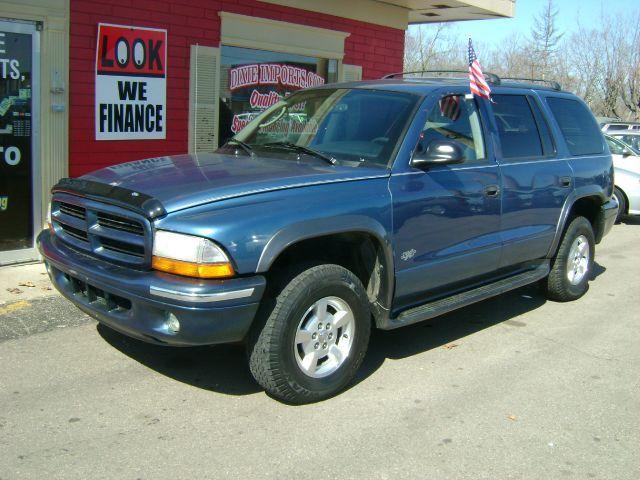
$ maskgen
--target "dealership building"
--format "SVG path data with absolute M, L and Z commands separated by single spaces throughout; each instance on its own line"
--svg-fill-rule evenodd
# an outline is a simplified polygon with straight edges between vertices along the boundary
M 0 265 L 38 259 L 33 242 L 45 219 L 50 187 L 63 177 L 74 176 L 135 159 L 158 157 L 160 163 L 168 155 L 190 152 L 212 151 L 261 111 L 297 89 L 333 82 L 377 78 L 389 73 L 402 71 L 405 32 L 409 24 L 509 17 L 515 14 L 515 0 L 77 0 L 3 0 L 0 4 Z

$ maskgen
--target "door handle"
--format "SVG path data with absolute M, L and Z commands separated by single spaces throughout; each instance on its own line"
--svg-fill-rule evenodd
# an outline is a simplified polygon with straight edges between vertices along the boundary
M 571 186 L 572 185 L 572 181 L 571 177 L 567 176 L 564 176 L 559 179 L 561 187 L 567 188 Z
M 491 198 L 496 197 L 500 194 L 500 189 L 498 185 L 489 185 L 484 188 L 484 195 Z

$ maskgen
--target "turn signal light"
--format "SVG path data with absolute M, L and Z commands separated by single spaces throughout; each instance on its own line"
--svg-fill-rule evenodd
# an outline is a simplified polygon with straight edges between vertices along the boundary
M 202 278 L 228 278 L 234 276 L 235 273 L 230 263 L 222 263 L 202 264 L 170 259 L 162 257 L 152 256 L 152 268 L 156 270 L 183 276 Z

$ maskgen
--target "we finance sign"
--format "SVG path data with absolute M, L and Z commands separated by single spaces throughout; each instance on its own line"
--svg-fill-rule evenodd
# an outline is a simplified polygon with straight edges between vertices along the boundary
M 98 30 L 95 87 L 95 130 L 96 140 L 129 140 L 166 139 L 166 116 L 167 30 L 106 24 L 99 24 Z

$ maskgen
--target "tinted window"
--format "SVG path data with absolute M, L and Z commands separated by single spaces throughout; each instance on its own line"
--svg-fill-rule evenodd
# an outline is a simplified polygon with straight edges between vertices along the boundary
M 569 99 L 548 97 L 547 101 L 567 143 L 569 150 L 572 155 L 579 155 L 598 154 L 603 152 L 602 134 L 591 112 L 580 102 Z
M 544 155 L 549 156 L 556 154 L 555 145 L 548 124 L 537 103 L 533 98 L 529 97 L 529 102 L 535 118 L 542 143 Z
M 479 116 L 474 100 L 468 99 L 461 95 L 450 95 L 441 98 L 430 112 L 420 136 L 420 140 L 416 148 L 417 154 L 425 151 L 429 143 L 435 140 L 447 139 L 456 143 L 461 147 L 465 161 L 472 161 L 484 159 L 485 155 L 484 145 Z
M 497 125 L 504 158 L 541 157 L 545 154 L 539 131 L 527 97 L 520 95 L 493 95 L 494 104 L 492 105 Z M 546 132 L 547 141 L 550 142 L 548 128 Z

